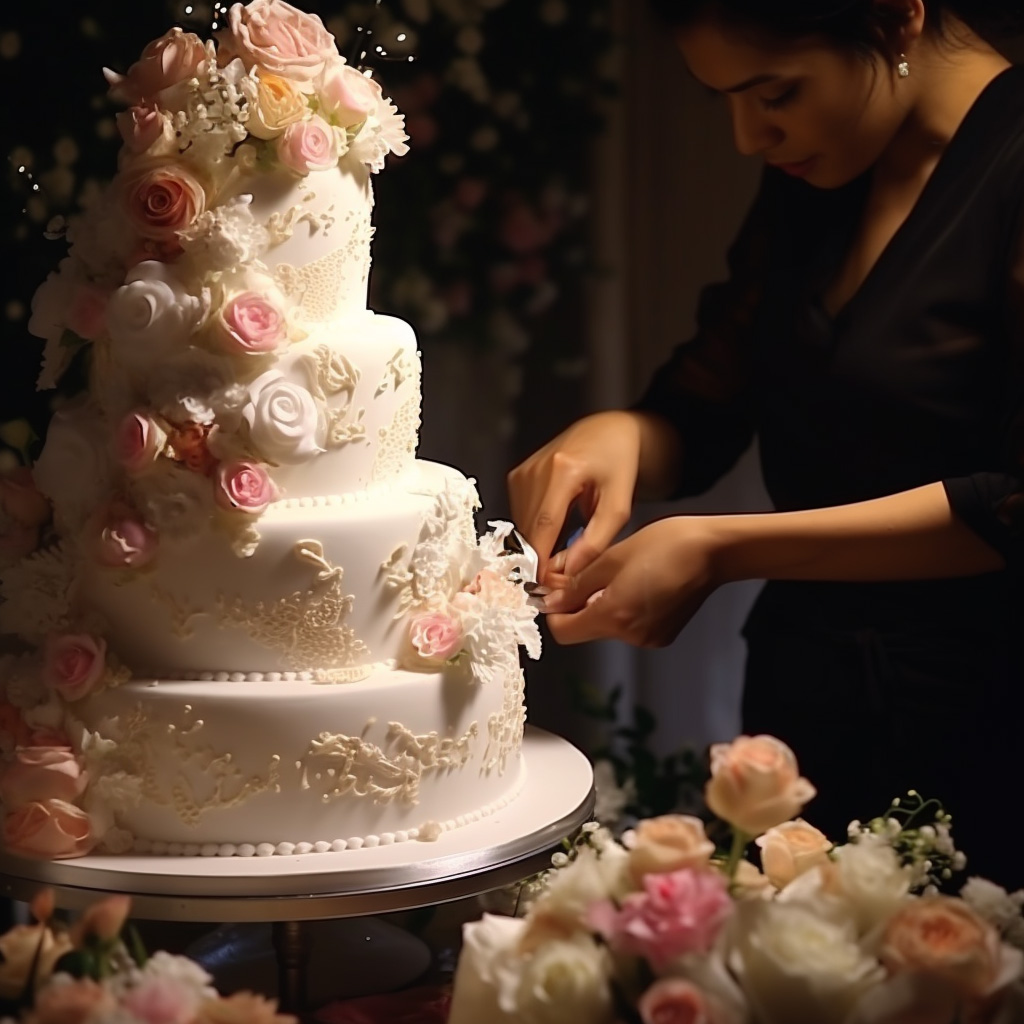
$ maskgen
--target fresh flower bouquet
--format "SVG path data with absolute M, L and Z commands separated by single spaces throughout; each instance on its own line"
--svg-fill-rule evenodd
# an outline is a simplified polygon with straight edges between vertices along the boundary
M 131 898 L 124 896 L 111 896 L 90 907 L 70 928 L 53 918 L 54 902 L 51 890 L 43 890 L 30 905 L 35 923 L 16 925 L 0 938 L 0 1024 L 229 1024 L 299 1024 L 295 1015 L 277 1013 L 276 1002 L 246 991 L 222 997 L 211 987 L 212 979 L 201 966 L 188 958 L 160 951 L 148 957 L 133 927 L 127 921 Z
M 744 736 L 711 749 L 711 773 L 704 794 L 708 809 L 732 835 L 731 850 L 717 851 L 699 818 L 677 814 L 644 819 L 619 839 L 593 823 L 556 863 L 523 917 L 485 916 L 465 926 L 449 1024 L 556 1024 L 971 1024 L 1024 1023 L 1024 1001 L 1021 905 L 1024 893 L 1010 894 L 983 879 L 971 879 L 956 897 L 939 891 L 965 863 L 952 844 L 947 814 L 920 825 L 925 803 L 911 794 L 912 818 L 898 800 L 889 814 L 865 825 L 852 822 L 846 842 L 834 844 L 798 815 L 816 791 L 800 774 L 792 750 L 772 736 Z M 753 844 L 758 848 L 760 867 L 746 857 Z

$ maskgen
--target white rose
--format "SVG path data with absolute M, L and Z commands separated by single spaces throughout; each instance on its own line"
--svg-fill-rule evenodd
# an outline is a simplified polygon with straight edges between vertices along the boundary
M 831 913 L 827 902 L 757 901 L 741 901 L 728 929 L 729 965 L 746 994 L 758 1024 L 841 1024 L 862 994 L 885 975 L 878 961 L 859 945 L 855 924 Z
M 513 1012 L 507 1013 L 501 1007 L 501 1001 L 514 1000 L 524 962 L 517 950 L 526 925 L 522 919 L 484 913 L 480 920 L 465 924 L 463 928 L 463 942 L 454 978 L 448 1024 L 480 1024 L 481 1020 L 493 1024 L 516 1024 L 520 1018 Z
M 896 853 L 883 837 L 866 835 L 857 841 L 838 846 L 834 852 L 834 873 L 830 889 L 847 903 L 850 916 L 862 935 L 885 922 L 908 897 L 910 882 L 910 870 L 902 866 Z
M 43 449 L 33 469 L 33 475 L 37 488 L 53 502 L 55 523 L 59 531 L 65 535 L 76 534 L 107 496 L 112 473 L 109 439 L 98 414 L 89 404 L 81 403 L 57 411 L 49 424 Z
M 191 294 L 170 265 L 157 261 L 144 261 L 130 271 L 123 286 L 112 294 L 107 311 L 107 324 L 109 333 L 118 355 L 136 361 L 150 363 L 155 348 L 165 349 L 186 344 L 201 324 L 207 312 L 208 296 Z
M 601 1024 L 612 1021 L 614 1017 L 610 978 L 612 972 L 611 955 L 588 934 L 578 933 L 570 938 L 550 941 L 539 948 L 524 961 L 517 992 L 501 991 L 499 1001 L 500 1008 L 525 1024 L 563 1024 L 567 1021 L 584 1021 L 588 1024 Z
M 261 375 L 248 386 L 249 403 L 243 411 L 243 417 L 249 425 L 252 442 L 265 459 L 274 463 L 285 464 L 302 462 L 323 451 L 322 442 L 324 419 L 319 405 L 307 389 L 291 381 L 280 370 L 271 370 Z
M 587 909 L 595 903 L 606 900 L 618 900 L 633 889 L 629 873 L 629 854 L 623 847 L 613 843 L 607 845 L 600 853 L 588 846 L 581 847 L 574 861 L 550 876 L 546 887 L 531 909 L 531 913 L 575 923 L 580 922 Z

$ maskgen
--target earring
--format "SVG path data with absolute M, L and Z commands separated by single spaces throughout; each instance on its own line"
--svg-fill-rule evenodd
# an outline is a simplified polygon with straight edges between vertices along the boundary
M 897 69 L 899 77 L 906 78 L 910 76 L 910 65 L 905 54 L 901 53 L 899 62 L 897 65 Z

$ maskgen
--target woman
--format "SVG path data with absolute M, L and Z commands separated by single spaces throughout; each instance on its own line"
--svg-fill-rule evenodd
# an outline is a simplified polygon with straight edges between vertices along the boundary
M 985 38 L 992 27 L 1010 27 L 1020 2 L 933 0 L 655 0 L 693 76 L 727 102 L 738 150 L 767 164 L 758 197 L 730 253 L 730 278 L 702 294 L 695 338 L 679 346 L 633 409 L 598 413 L 574 424 L 509 474 L 513 517 L 540 554 L 550 633 L 565 644 L 612 636 L 645 647 L 670 643 L 716 586 L 740 579 L 768 579 L 744 629 L 748 651 L 743 707 L 743 731 L 772 733 L 789 743 L 820 792 L 805 817 L 837 839 L 852 818 L 872 816 L 910 787 L 944 801 L 971 871 L 1012 886 L 1024 884 L 1017 795 L 1024 677 L 1021 468 L 1024 457 L 1024 68 L 1013 67 Z M 756 515 L 674 516 L 652 523 L 616 544 L 635 498 L 681 496 L 701 492 L 731 467 L 756 434 L 774 512 Z M 555 552 L 573 506 L 588 522 L 576 544 Z

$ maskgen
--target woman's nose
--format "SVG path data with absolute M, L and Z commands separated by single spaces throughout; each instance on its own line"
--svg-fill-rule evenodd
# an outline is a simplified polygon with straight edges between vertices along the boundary
M 735 146 L 740 154 L 746 156 L 756 156 L 776 147 L 783 137 L 781 130 L 747 102 L 739 101 L 733 104 L 732 117 Z

